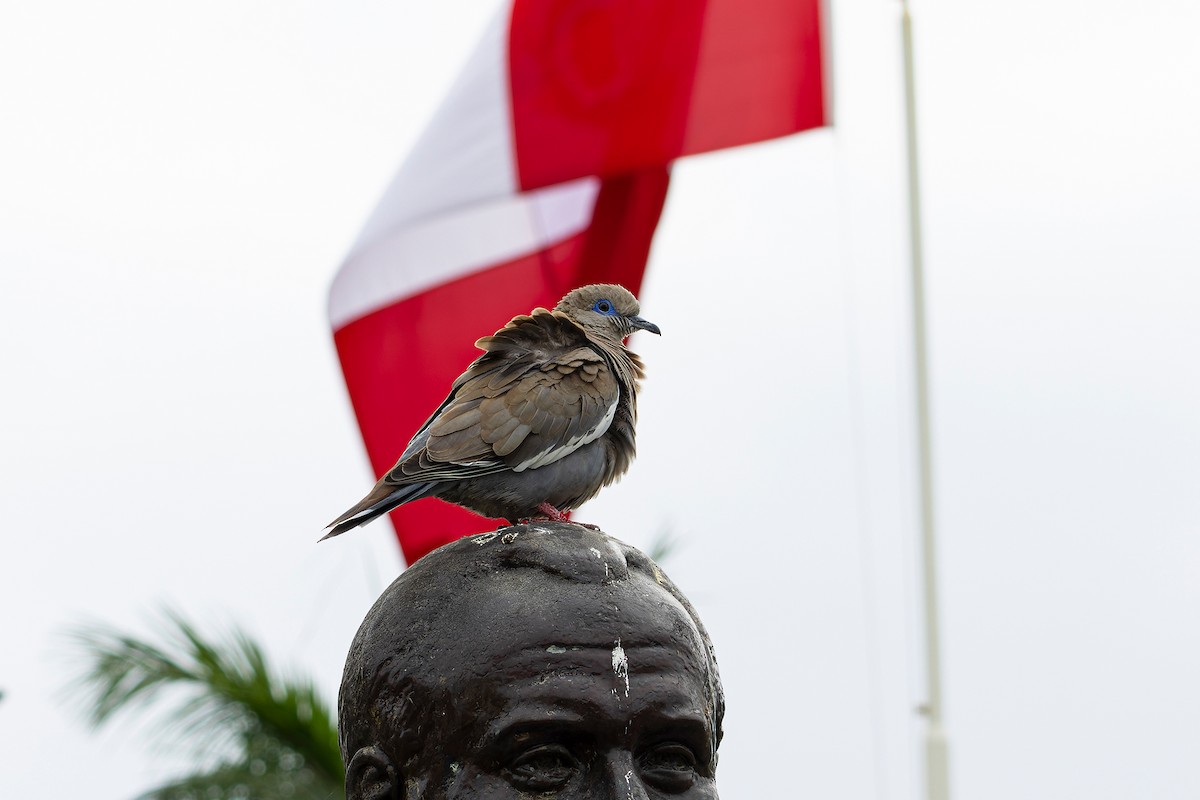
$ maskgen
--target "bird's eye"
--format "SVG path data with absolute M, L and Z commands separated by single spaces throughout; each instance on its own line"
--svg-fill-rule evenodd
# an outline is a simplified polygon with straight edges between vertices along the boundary
M 601 299 L 594 304 L 593 309 L 600 314 L 611 315 L 614 313 L 614 308 L 611 302 L 607 300 Z

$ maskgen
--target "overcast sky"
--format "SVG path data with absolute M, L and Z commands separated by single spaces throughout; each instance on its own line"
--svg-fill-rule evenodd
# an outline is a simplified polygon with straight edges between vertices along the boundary
M 6 4 L 0 39 L 0 403 L 0 496 L 7 533 L 0 565 L 0 796 L 128 798 L 185 765 L 155 749 L 142 728 L 119 724 L 93 736 L 62 692 L 72 670 L 61 632 L 88 619 L 143 632 L 165 603 L 215 630 L 237 623 L 262 639 L 278 664 L 313 673 L 332 701 L 348 643 L 368 606 L 402 566 L 388 527 L 379 524 L 316 546 L 321 528 L 372 484 L 337 368 L 324 311 L 328 282 L 387 181 L 462 64 L 497 2 L 212 2 L 199 5 L 59 2 Z M 973 799 L 1200 797 L 1200 9 L 1181 0 L 981 3 L 916 2 L 947 703 L 954 796 Z M 699 607 L 717 646 L 730 706 L 718 784 L 725 797 L 917 798 L 921 695 L 897 5 L 883 0 L 833 0 L 835 128 L 679 162 L 641 300 L 665 335 L 633 339 L 649 366 L 634 470 L 578 515 L 639 546 L 669 529 L 680 541 L 665 567 Z

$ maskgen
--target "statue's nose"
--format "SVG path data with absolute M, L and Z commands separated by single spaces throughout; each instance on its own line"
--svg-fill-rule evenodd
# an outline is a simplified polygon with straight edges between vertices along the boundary
M 607 800 L 650 800 L 647 791 L 635 768 L 632 754 L 626 749 L 612 749 L 604 754 L 604 768 L 602 772 L 605 785 L 600 793 L 593 796 Z

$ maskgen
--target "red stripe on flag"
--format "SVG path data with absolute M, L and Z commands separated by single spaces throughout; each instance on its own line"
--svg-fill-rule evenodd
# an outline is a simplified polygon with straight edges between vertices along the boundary
M 821 57 L 819 0 L 574 0 L 515 0 L 508 37 L 514 143 L 521 189 L 537 188 L 589 175 L 607 176 L 663 164 L 681 156 L 781 136 L 824 124 L 824 98 Z
M 509 59 L 515 146 L 520 185 L 524 189 L 542 187 L 590 174 L 604 176 L 667 163 L 679 155 L 684 139 L 705 6 L 704 0 L 575 0 L 515 0 L 510 24 Z
M 594 283 L 618 283 L 635 294 L 639 294 L 653 236 L 664 205 L 669 184 L 669 171 L 665 166 L 603 180 L 597 197 L 591 225 L 586 230 L 580 265 L 571 288 Z
M 821 34 L 820 0 L 710 0 L 691 104 L 691 113 L 682 154 L 687 155 L 773 138 L 821 126 L 826 123 Z

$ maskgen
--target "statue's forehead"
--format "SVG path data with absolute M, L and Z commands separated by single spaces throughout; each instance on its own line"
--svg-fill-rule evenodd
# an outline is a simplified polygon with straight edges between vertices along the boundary
M 649 576 L 631 575 L 625 580 L 612 583 L 582 583 L 525 572 L 521 574 L 498 576 L 475 586 L 457 601 L 457 607 L 451 610 L 461 630 L 475 640 L 473 650 L 486 643 L 491 653 L 553 647 L 612 648 L 619 639 L 629 645 L 697 647 L 701 638 L 684 605 Z
M 509 652 L 497 660 L 487 674 L 475 671 L 461 675 L 456 694 L 470 707 L 487 710 L 477 722 L 485 726 L 487 740 L 527 727 L 550 725 L 587 729 L 597 737 L 606 729 L 618 735 L 686 724 L 710 739 L 712 724 L 711 690 L 702 656 L 689 647 L 618 643 L 610 647 L 558 646 Z
M 572 643 L 572 639 L 520 648 L 511 648 L 490 658 L 491 674 L 505 676 L 513 683 L 525 680 L 544 682 L 548 676 L 597 675 L 611 677 L 620 683 L 630 676 L 650 674 L 672 675 L 677 678 L 693 674 L 699 677 L 706 675 L 706 655 L 687 638 L 676 637 L 657 641 L 641 640 L 615 637 L 598 644 Z
M 649 576 L 631 576 L 616 584 L 581 583 L 542 574 L 531 581 L 512 575 L 479 581 L 442 609 L 440 626 L 425 632 L 416 648 L 395 664 L 422 684 L 466 691 L 476 680 L 510 683 L 553 675 L 601 675 L 618 672 L 633 675 L 657 672 L 695 676 L 700 684 L 707 685 L 709 652 L 693 620 L 681 603 Z
M 458 695 L 477 707 L 492 709 L 492 725 L 502 727 L 512 724 L 512 714 L 525 720 L 542 719 L 574 720 L 581 725 L 599 724 L 605 720 L 691 719 L 710 726 L 711 686 L 699 654 L 685 648 L 622 646 L 607 648 L 581 648 L 558 652 L 527 650 L 504 655 L 486 676 L 476 671 L 460 676 Z
M 664 653 L 682 653 L 707 676 L 712 670 L 707 644 L 688 608 L 676 597 L 672 586 L 652 564 L 605 535 L 565 524 L 548 531 L 528 526 L 503 534 L 478 536 L 446 547 L 419 562 L 380 599 L 356 640 L 363 674 L 383 674 L 389 684 L 408 678 L 420 685 L 455 683 L 466 673 L 496 675 L 497 665 L 513 658 L 513 668 L 535 672 L 548 656 L 560 656 L 559 668 L 596 672 L 621 652 L 644 646 L 647 653 L 630 665 L 635 673 L 657 659 L 656 647 Z M 571 657 L 581 660 L 574 667 L 567 663 Z

